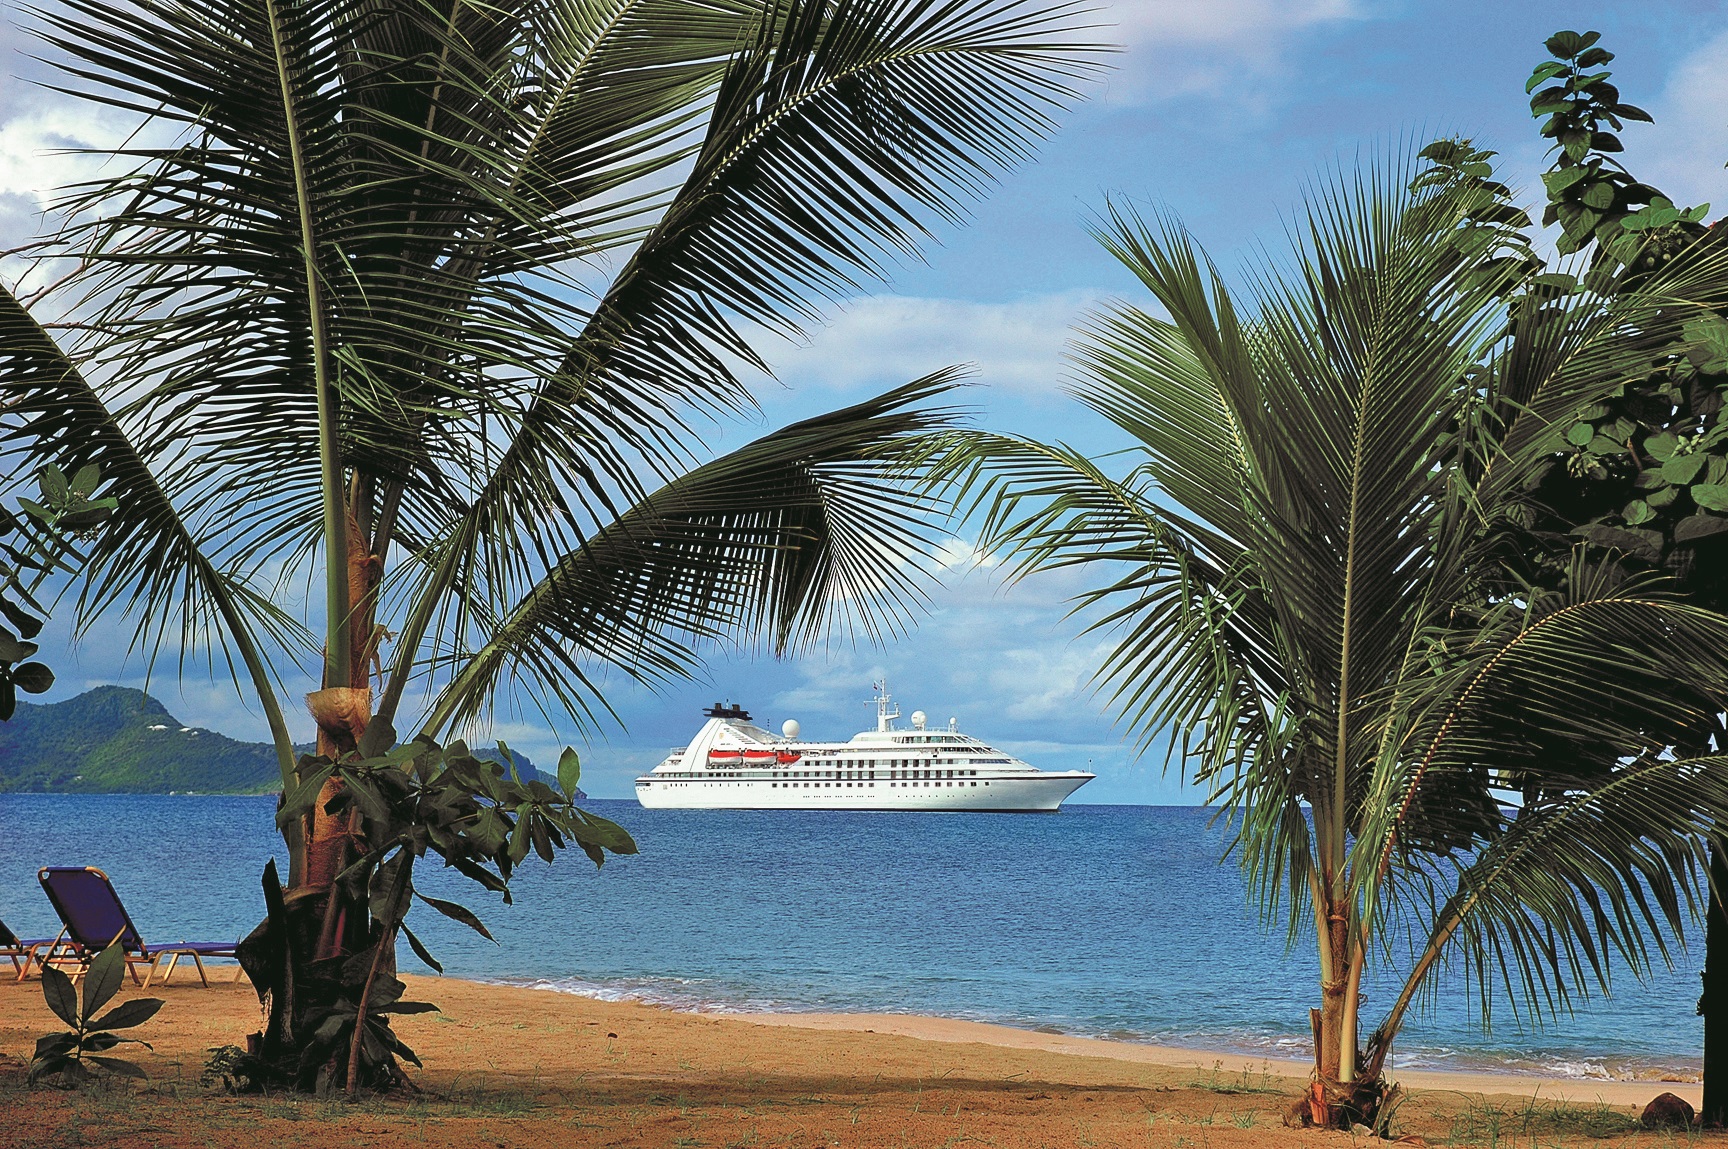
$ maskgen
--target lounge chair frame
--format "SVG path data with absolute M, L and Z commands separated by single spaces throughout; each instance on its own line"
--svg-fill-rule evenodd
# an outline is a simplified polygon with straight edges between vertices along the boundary
M 41 966 L 43 952 L 53 953 L 64 936 L 64 930 L 54 939 L 21 940 L 4 923 L 0 921 L 0 957 L 9 959 L 16 975 L 15 980 L 21 982 L 27 978 L 33 965 Z
M 121 941 L 127 970 L 135 984 L 146 989 L 160 972 L 160 984 L 167 984 L 181 957 L 191 956 L 204 988 L 210 984 L 203 956 L 233 957 L 236 946 L 211 946 L 184 942 L 159 946 L 146 943 L 105 872 L 95 867 L 42 867 L 38 873 L 39 881 L 65 926 L 60 935 L 45 953 L 36 958 L 38 966 L 73 966 L 71 976 L 75 982 L 84 976 L 91 961 L 109 946 Z M 96 877 L 107 890 L 123 925 L 106 943 L 92 937 L 82 936 L 74 924 L 75 913 L 71 913 L 58 896 L 50 876 L 57 872 L 84 873 Z M 244 970 L 236 965 L 235 983 L 244 975 Z M 139 979 L 139 966 L 148 967 L 144 977 Z M 160 968 L 164 958 L 168 959 L 166 969 Z

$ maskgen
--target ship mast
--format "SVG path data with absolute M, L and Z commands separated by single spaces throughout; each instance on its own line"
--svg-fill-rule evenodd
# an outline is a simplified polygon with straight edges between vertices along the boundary
M 900 718 L 900 712 L 896 706 L 890 711 L 891 704 L 885 678 L 873 684 L 878 715 L 878 732 L 888 732 L 892 730 L 892 720 Z

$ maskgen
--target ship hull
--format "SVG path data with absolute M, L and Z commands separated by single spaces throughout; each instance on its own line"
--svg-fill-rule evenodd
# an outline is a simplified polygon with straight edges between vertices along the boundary
M 1042 772 L 1032 777 L 974 778 L 919 782 L 876 781 L 787 783 L 754 778 L 662 778 L 651 775 L 637 780 L 636 797 L 645 809 L 877 810 L 898 811 L 1055 812 L 1072 793 L 1095 776 L 1077 772 Z

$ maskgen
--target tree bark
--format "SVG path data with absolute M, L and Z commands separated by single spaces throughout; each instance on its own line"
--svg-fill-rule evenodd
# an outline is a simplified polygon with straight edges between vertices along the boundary
M 1712 842 L 1710 849 L 1710 869 L 1711 885 L 1706 926 L 1706 960 L 1698 1009 L 1704 1020 L 1703 1053 L 1703 1094 L 1700 1119 L 1705 1126 L 1728 1125 L 1728 910 L 1724 909 L 1723 898 L 1728 895 L 1728 854 L 1720 843 Z
M 368 982 L 380 972 L 394 975 L 393 953 L 384 950 L 394 938 L 391 930 L 380 940 L 374 936 L 365 890 L 354 892 L 336 883 L 337 876 L 355 859 L 360 825 L 358 810 L 329 815 L 324 807 L 343 790 L 339 777 L 331 777 L 299 827 L 305 862 L 302 872 L 292 877 L 274 912 L 272 973 L 267 1025 L 256 1044 L 262 1057 L 306 1086 L 311 1075 L 296 1060 L 310 1036 L 302 1022 L 336 1001 L 331 995 L 344 992 L 335 974 L 343 959 L 379 944 Z M 331 647 L 346 653 L 346 662 L 327 665 L 324 687 L 307 696 L 307 705 L 317 725 L 317 752 L 332 759 L 354 751 L 372 716 L 372 694 L 369 684 L 381 563 L 368 547 L 365 525 L 350 509 L 347 515 L 346 579 L 351 610 L 346 621 L 331 620 Z M 323 1067 L 332 1076 L 348 1068 L 337 1053 Z M 357 500 L 370 499 L 371 491 L 357 482 L 352 496 Z M 361 1083 L 351 1071 L 346 1077 L 351 1091 Z
M 1357 946 L 1352 943 L 1352 904 L 1345 900 L 1323 906 L 1319 928 L 1321 1006 L 1311 1010 L 1310 1020 L 1315 1042 L 1315 1079 L 1296 1109 L 1302 1124 L 1343 1129 L 1362 1123 L 1376 1128 L 1385 1087 L 1376 1066 L 1363 1066 L 1358 1030 L 1359 1013 L 1353 1000 L 1361 985 Z

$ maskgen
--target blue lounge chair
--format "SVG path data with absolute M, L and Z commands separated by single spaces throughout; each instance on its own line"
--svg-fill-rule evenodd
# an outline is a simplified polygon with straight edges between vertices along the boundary
M 204 957 L 235 958 L 238 942 L 182 942 L 165 945 L 146 944 L 135 927 L 105 872 L 93 867 L 45 867 L 39 870 L 38 879 L 65 926 L 59 950 L 38 959 L 41 964 L 75 966 L 74 979 L 82 976 L 95 956 L 115 941 L 123 944 L 127 968 L 135 983 L 148 987 L 165 958 L 169 959 L 160 981 L 167 983 L 180 957 L 192 957 L 204 987 L 209 985 L 203 962 Z M 136 966 L 147 966 L 149 971 L 140 983 Z
M 0 922 L 0 958 L 11 959 L 18 981 L 23 981 L 29 974 L 32 964 L 41 962 L 41 951 L 54 946 L 55 939 L 37 939 L 21 940 L 2 922 Z

